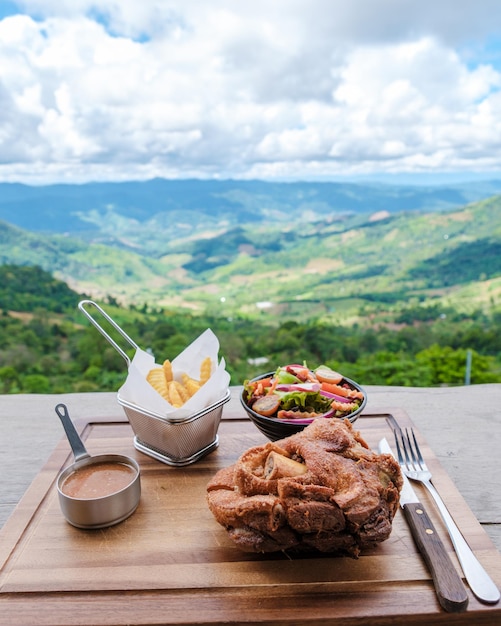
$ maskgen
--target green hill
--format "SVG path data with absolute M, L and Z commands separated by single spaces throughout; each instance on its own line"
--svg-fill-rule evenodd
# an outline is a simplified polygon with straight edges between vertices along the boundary
M 56 279 L 49 273 L 36 266 L 0 265 L 0 310 L 9 311 L 31 311 L 42 310 L 53 313 L 62 313 L 77 306 L 81 298 L 63 282 Z

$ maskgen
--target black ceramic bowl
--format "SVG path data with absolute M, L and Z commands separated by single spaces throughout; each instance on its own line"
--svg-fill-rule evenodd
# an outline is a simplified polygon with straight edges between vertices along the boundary
M 244 388 L 240 397 L 241 403 L 250 418 L 258 429 L 270 440 L 275 441 L 287 437 L 303 430 L 308 424 L 303 423 L 299 424 L 289 421 L 280 420 L 276 418 L 263 416 L 252 410 L 247 403 L 247 394 Z M 363 393 L 364 398 L 359 408 L 347 416 L 350 422 L 354 423 L 365 407 L 367 402 L 367 394 L 359 384 L 348 378 L 343 378 L 340 384 L 347 384 L 351 387 Z M 252 379 L 251 382 L 270 377 L 274 375 L 275 371 L 268 372 Z M 325 419 L 345 419 L 343 418 L 333 417 Z

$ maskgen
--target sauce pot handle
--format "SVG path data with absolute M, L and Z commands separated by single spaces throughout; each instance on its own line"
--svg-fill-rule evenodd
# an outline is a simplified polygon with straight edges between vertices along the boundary
M 70 418 L 66 405 L 61 403 L 56 406 L 55 409 L 56 413 L 61 420 L 76 461 L 90 456 L 87 451 L 73 423 Z

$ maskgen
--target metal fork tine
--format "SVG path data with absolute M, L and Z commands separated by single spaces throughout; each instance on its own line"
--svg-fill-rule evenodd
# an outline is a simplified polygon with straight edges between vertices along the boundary
M 405 434 L 409 451 L 409 455 L 412 465 L 412 469 L 419 469 L 418 462 L 418 460 L 414 452 L 414 451 L 411 439 L 409 434 L 409 430 L 406 428 Z
M 405 447 L 405 441 L 402 430 L 399 428 L 393 430 L 397 452 L 398 459 L 400 466 L 407 466 L 409 462 L 407 451 Z
M 393 429 L 393 431 L 396 447 L 398 459 L 400 465 L 404 465 L 405 463 L 400 446 L 399 441 L 397 434 L 397 429 Z
M 420 450 L 415 434 L 412 428 L 411 427 L 411 431 L 414 443 L 416 453 L 419 464 L 424 471 L 427 471 L 427 467 L 423 457 Z

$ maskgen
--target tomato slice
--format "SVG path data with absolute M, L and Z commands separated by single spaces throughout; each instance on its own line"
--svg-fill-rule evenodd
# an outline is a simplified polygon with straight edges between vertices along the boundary
M 270 393 L 257 399 L 252 406 L 253 410 L 263 416 L 269 417 L 277 413 L 280 405 L 280 397 L 274 393 Z

